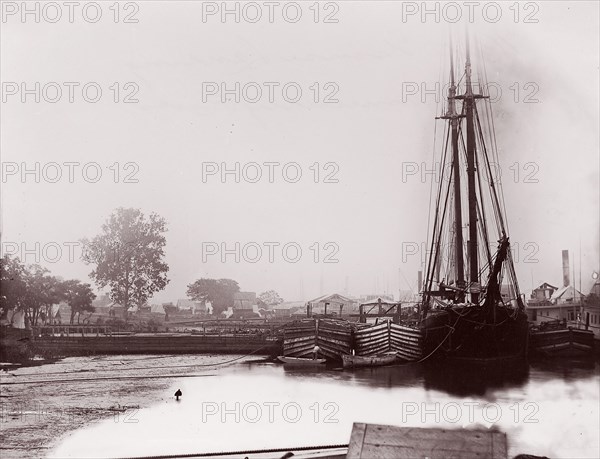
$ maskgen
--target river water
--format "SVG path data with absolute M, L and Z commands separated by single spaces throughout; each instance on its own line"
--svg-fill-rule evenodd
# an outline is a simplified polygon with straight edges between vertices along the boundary
M 481 427 L 498 429 L 508 435 L 509 457 L 522 453 L 561 458 L 600 458 L 600 365 L 596 362 L 549 362 L 482 370 L 437 363 L 345 371 L 338 368 L 290 368 L 280 364 L 255 362 L 239 363 L 171 379 L 166 384 L 154 389 L 153 402 L 145 408 L 131 409 L 85 426 L 70 433 L 49 453 L 50 457 L 127 457 L 322 445 L 347 444 L 353 421 L 419 427 Z M 144 362 L 158 370 L 162 366 L 176 364 L 183 357 L 163 358 Z M 172 394 L 179 388 L 183 394 L 180 401 L 176 401 Z M 130 391 L 135 391 L 136 380 L 128 382 Z M 110 397 L 119 400 L 119 393 L 110 393 Z
M 593 362 L 549 362 L 483 370 L 438 363 L 346 371 L 336 368 L 290 368 L 283 365 L 256 361 L 256 357 L 189 355 L 185 356 L 116 356 L 69 358 L 50 364 L 0 373 L 2 414 L 0 428 L 1 454 L 3 458 L 72 457 L 126 457 L 339 444 L 347 444 L 353 421 L 420 427 L 480 427 L 500 429 L 508 435 L 510 457 L 522 453 L 568 458 L 600 457 L 600 366 Z M 179 388 L 184 394 L 178 403 L 172 395 Z

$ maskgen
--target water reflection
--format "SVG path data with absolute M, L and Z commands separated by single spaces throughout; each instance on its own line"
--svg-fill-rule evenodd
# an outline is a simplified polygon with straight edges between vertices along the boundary
M 285 376 L 293 378 L 329 379 L 333 378 L 342 381 L 351 381 L 356 384 L 373 387 L 383 388 L 406 387 L 420 387 L 441 391 L 449 394 L 463 397 L 472 396 L 483 396 L 491 390 L 506 388 L 517 387 L 527 383 L 529 375 L 529 364 L 525 361 L 512 362 L 508 364 L 488 365 L 484 367 L 474 367 L 464 363 L 443 361 L 439 360 L 420 364 L 412 363 L 370 368 L 361 368 L 351 371 L 343 370 L 339 367 L 330 367 L 325 370 L 318 367 L 283 366 Z M 593 364 L 586 370 L 593 370 Z
M 557 378 L 569 381 L 590 377 L 597 375 L 599 371 L 599 364 L 592 359 L 571 360 L 567 359 L 546 359 L 529 362 L 532 370 L 536 370 L 535 377 L 542 379 Z
M 529 366 L 525 360 L 506 363 L 489 364 L 485 366 L 474 366 L 461 362 L 440 361 L 424 364 L 424 388 L 433 389 L 443 391 L 449 394 L 463 397 L 470 396 L 484 396 L 491 390 L 515 388 L 526 384 L 529 377 Z

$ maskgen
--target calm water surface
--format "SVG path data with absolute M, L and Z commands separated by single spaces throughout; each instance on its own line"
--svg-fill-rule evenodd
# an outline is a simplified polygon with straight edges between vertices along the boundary
M 419 427 L 486 427 L 499 429 L 507 434 L 509 442 L 509 457 L 522 453 L 564 458 L 600 458 L 600 366 L 593 362 L 546 362 L 527 365 L 476 370 L 448 364 L 409 365 L 348 371 L 332 368 L 323 369 L 289 368 L 277 364 L 245 363 L 210 371 L 217 376 L 175 379 L 159 403 L 148 408 L 93 424 L 71 434 L 51 453 L 51 457 L 113 457 L 179 454 L 312 445 L 347 444 L 353 421 Z M 178 403 L 172 396 L 178 388 L 184 393 Z M 165 359 L 155 361 L 157 366 L 165 364 Z

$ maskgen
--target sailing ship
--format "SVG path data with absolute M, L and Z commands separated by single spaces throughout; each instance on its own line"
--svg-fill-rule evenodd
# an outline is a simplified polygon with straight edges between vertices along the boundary
M 440 181 L 432 189 L 432 223 L 428 237 L 429 251 L 417 315 L 411 323 L 422 332 L 424 357 L 440 353 L 450 357 L 482 362 L 526 356 L 528 324 L 513 262 L 501 184 L 495 174 L 498 161 L 491 107 L 484 74 L 478 77 L 478 83 L 473 81 L 468 35 L 464 72 L 459 78 L 455 77 L 453 52 L 450 53 L 449 87 L 442 116 L 438 117 L 445 125 L 441 157 Z

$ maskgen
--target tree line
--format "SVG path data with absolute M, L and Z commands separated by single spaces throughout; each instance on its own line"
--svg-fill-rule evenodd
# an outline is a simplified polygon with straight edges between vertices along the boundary
M 164 260 L 167 228 L 165 219 L 153 212 L 146 216 L 141 210 L 132 208 L 117 208 L 102 225 L 100 233 L 93 238 L 80 240 L 87 249 L 81 255 L 82 261 L 93 268 L 89 275 L 98 289 L 107 289 L 109 297 L 113 302 L 124 307 L 124 319 L 127 320 L 129 309 L 135 306 L 144 306 L 155 293 L 164 289 L 170 283 L 167 275 L 169 268 Z M 25 266 L 19 259 L 6 256 L 1 259 L 1 272 L 0 315 L 5 318 L 9 311 L 22 311 L 30 326 L 51 321 L 52 306 L 64 300 L 71 308 L 71 323 L 84 312 L 94 312 L 92 302 L 95 297 L 90 284 L 75 280 L 64 281 L 50 274 L 48 270 L 38 265 Z M 211 302 L 214 314 L 218 314 L 233 306 L 235 293 L 241 291 L 238 283 L 231 279 L 206 279 L 202 278 L 188 285 L 187 296 L 194 301 Z M 257 301 L 260 306 L 271 307 L 284 302 L 276 291 L 270 290 L 259 295 Z
M 38 265 L 25 265 L 17 258 L 12 258 L 7 255 L 0 259 L 0 282 L 1 286 L 0 301 L 0 317 L 7 319 L 9 312 L 23 311 L 25 322 L 30 325 L 39 325 L 53 322 L 53 306 L 64 301 L 71 307 L 70 323 L 73 324 L 76 316 L 78 324 L 82 313 L 93 312 L 92 302 L 96 297 L 92 290 L 91 285 L 77 280 L 63 280 L 56 276 L 52 276 L 48 270 Z

